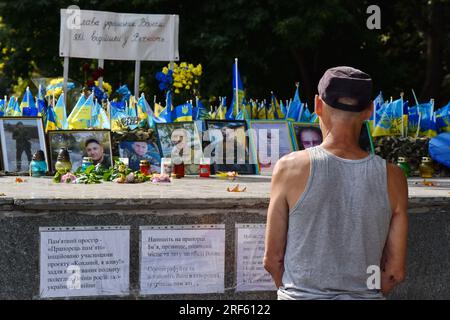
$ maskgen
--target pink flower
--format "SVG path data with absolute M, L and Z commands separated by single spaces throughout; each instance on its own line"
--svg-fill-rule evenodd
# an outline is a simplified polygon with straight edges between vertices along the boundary
M 76 178 L 77 180 L 76 176 L 69 172 L 65 174 L 61 177 L 61 183 L 76 183 Z

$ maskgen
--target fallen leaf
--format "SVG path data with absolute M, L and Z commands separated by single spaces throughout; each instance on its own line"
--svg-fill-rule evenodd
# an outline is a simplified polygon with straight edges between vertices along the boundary
M 230 192 L 245 192 L 247 187 L 245 187 L 241 189 L 239 189 L 239 184 L 237 184 L 237 185 L 231 188 L 229 187 L 227 187 L 227 191 Z
M 429 181 L 424 180 L 423 183 L 423 185 L 428 186 L 436 186 L 436 183 Z
M 0 193 L 0 196 L 6 196 L 6 194 L 2 193 Z
M 16 183 L 22 183 L 26 181 L 27 180 L 25 180 L 21 178 L 17 177 L 15 180 Z

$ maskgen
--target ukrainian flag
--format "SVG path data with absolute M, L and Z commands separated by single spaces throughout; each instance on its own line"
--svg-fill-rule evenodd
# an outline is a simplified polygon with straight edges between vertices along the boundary
M 175 107 L 172 111 L 172 116 L 173 122 L 190 121 L 192 121 L 192 106 L 189 102 L 185 104 L 181 105 Z
M 57 130 L 57 128 L 55 112 L 51 106 L 50 105 L 47 111 L 47 121 L 46 125 L 45 130 L 46 133 L 51 130 Z
M 5 100 L 0 99 L 0 117 L 2 117 L 4 115 L 5 109 L 6 97 Z
M 54 112 L 56 116 L 55 118 L 56 122 L 56 125 L 58 129 L 67 129 L 67 120 L 66 107 L 64 101 L 64 93 L 62 93 L 59 97 L 57 102 L 54 108 Z
M 159 117 L 164 108 L 158 103 L 155 103 L 154 106 L 154 113 L 155 117 Z
M 94 106 L 93 99 L 94 94 L 92 93 L 88 98 L 83 101 L 83 97 L 81 97 L 72 111 L 67 120 L 69 129 L 87 129 L 90 127 L 92 118 L 92 110 Z M 80 105 L 80 101 L 82 104 Z
M 260 106 L 257 110 L 257 118 L 260 119 L 267 119 L 267 112 L 266 107 L 264 103 L 265 102 L 261 102 Z
M 196 101 L 196 114 L 194 120 L 203 120 L 208 118 L 209 116 L 209 112 L 208 110 L 201 101 L 197 98 Z
M 420 136 L 429 137 L 431 138 L 437 135 L 436 130 L 436 126 L 435 122 L 436 122 L 433 109 L 434 109 L 434 104 L 431 100 L 429 103 L 420 104 L 419 107 L 419 112 L 421 117 L 419 134 Z
M 271 110 L 272 108 L 274 109 L 274 113 L 275 119 L 284 119 L 286 114 L 285 113 L 281 106 L 278 102 L 275 96 L 272 91 L 271 96 Z
M 296 121 L 299 117 L 302 105 L 301 101 L 299 97 L 299 87 L 298 84 L 295 92 L 293 101 L 291 102 L 287 111 L 286 120 L 291 121 Z
M 441 108 L 435 112 L 436 116 L 436 123 L 438 131 L 439 132 L 450 132 L 450 103 L 447 104 L 447 105 Z
M 308 108 L 306 103 L 304 104 L 302 104 L 301 113 L 300 111 L 298 122 L 310 122 L 311 118 L 311 114 Z
M 376 137 L 383 136 L 403 136 L 403 99 L 401 98 L 397 100 L 389 103 L 385 107 L 382 114 L 380 120 L 376 124 L 372 136 Z
M 106 113 L 106 112 L 100 104 L 96 101 L 94 105 L 92 117 L 92 123 L 91 127 L 93 128 L 104 129 L 110 129 L 111 127 L 110 123 L 109 118 Z
M 8 106 L 5 113 L 5 116 L 19 117 L 22 116 L 22 111 L 21 111 L 17 100 L 16 100 L 14 96 L 12 96 L 9 101 Z
M 27 87 L 22 101 L 20 105 L 21 115 L 26 116 L 37 116 L 38 113 L 33 96 L 29 88 L 30 87 Z
M 240 109 L 239 106 L 241 106 L 244 98 L 245 97 L 244 90 L 237 64 L 237 58 L 233 66 L 233 95 L 232 99 L 231 104 L 226 113 L 226 119 L 234 119 L 238 113 Z M 238 102 L 234 101 L 236 100 L 236 91 L 238 98 Z
M 137 103 L 137 118 L 138 116 L 140 126 L 145 125 L 145 121 L 149 126 L 151 120 L 153 116 L 153 112 L 150 107 L 147 101 L 146 101 L 144 93 L 142 93 Z

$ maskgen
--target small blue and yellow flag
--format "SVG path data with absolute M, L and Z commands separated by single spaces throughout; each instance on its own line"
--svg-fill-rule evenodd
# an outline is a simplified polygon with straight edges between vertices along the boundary
M 384 108 L 380 120 L 376 123 L 375 128 L 372 133 L 372 137 L 387 136 L 403 136 L 403 129 L 404 131 L 403 122 L 403 99 L 401 98 L 387 104 Z
M 54 112 L 56 116 L 55 118 L 56 122 L 56 125 L 58 129 L 67 129 L 68 126 L 67 121 L 66 107 L 64 101 L 64 93 L 62 93 L 59 97 L 56 104 L 54 108 Z
M 439 133 L 446 132 L 450 132 L 450 101 L 447 105 L 441 108 L 435 112 L 436 116 L 436 123 L 437 129 Z
M 28 86 L 25 91 L 24 96 L 20 105 L 20 109 L 22 113 L 23 116 L 37 116 L 38 114 L 38 110 L 36 107 L 35 103 L 34 98 Z
M 286 120 L 291 121 L 297 121 L 300 115 L 301 107 L 302 109 L 302 103 L 299 97 L 299 86 L 297 85 L 293 100 L 292 101 L 289 105 L 289 107 L 287 111 Z
M 4 115 L 6 102 L 6 98 L 4 99 L 0 99 L 0 117 L 2 117 Z
M 88 98 L 83 101 L 83 97 L 81 97 L 67 119 L 68 125 L 68 129 L 87 129 L 90 127 L 92 119 L 92 110 L 94 106 L 93 98 L 94 98 L 93 92 Z
M 237 58 L 234 63 L 233 66 L 233 77 L 232 81 L 233 85 L 233 94 L 231 104 L 229 108 L 227 109 L 226 114 L 226 119 L 229 120 L 235 119 L 236 115 L 240 112 L 240 107 L 245 96 L 243 85 L 238 68 L 237 62 Z M 237 96 L 238 101 L 236 101 L 236 94 Z
M 420 125 L 419 136 L 427 137 L 431 138 L 437 135 L 436 128 L 436 124 L 434 116 L 434 105 L 433 101 L 428 102 L 430 103 L 426 103 L 420 104 L 418 105 L 421 120 L 420 121 Z
M 7 108 L 5 112 L 5 116 L 18 117 L 22 116 L 22 112 L 19 105 L 18 101 L 16 100 L 14 96 L 12 96 L 9 100 Z
M 188 121 L 192 121 L 192 105 L 189 103 L 184 103 L 186 104 L 176 106 L 172 111 L 172 121 L 175 122 Z
M 46 134 L 49 131 L 53 130 L 57 130 L 59 128 L 57 128 L 55 112 L 51 106 L 49 106 L 47 112 L 47 119 L 45 129 Z

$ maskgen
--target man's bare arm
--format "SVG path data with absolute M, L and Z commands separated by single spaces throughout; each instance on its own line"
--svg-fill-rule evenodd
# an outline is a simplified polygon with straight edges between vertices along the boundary
M 282 277 L 284 270 L 284 258 L 287 235 L 289 207 L 286 198 L 286 194 L 284 187 L 287 182 L 286 180 L 288 171 L 283 159 L 280 159 L 275 166 L 272 177 L 270 201 L 267 217 L 265 245 L 264 267 L 271 275 L 278 289 L 282 284 Z
M 401 169 L 394 165 L 388 164 L 388 189 L 391 207 L 392 211 L 392 215 L 389 232 L 383 253 L 381 264 L 382 273 L 381 280 L 381 292 L 386 295 L 398 284 L 404 280 L 406 272 L 407 238 L 408 228 L 408 218 L 407 214 L 408 198 L 408 189 L 406 177 Z

